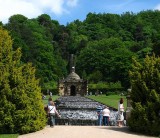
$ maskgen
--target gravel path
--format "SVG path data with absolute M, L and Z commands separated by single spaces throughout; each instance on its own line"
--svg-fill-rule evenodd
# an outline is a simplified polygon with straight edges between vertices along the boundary
M 142 135 L 133 133 L 129 131 L 127 127 L 121 127 L 121 128 L 113 126 L 64 126 L 58 125 L 60 126 L 56 126 L 53 128 L 48 127 L 50 126 L 46 126 L 43 130 L 35 132 L 36 133 L 24 134 L 26 135 L 21 135 L 17 138 L 154 138 L 156 137 L 146 136 Z

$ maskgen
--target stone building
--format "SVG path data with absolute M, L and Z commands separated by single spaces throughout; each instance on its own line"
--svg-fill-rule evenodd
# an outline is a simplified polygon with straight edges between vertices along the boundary
M 59 95 L 62 96 L 79 96 L 77 95 L 83 96 L 88 94 L 88 89 L 87 80 L 84 80 L 80 78 L 78 74 L 75 73 L 75 67 L 72 67 L 70 74 L 65 78 L 61 80 L 59 80 L 58 85 Z

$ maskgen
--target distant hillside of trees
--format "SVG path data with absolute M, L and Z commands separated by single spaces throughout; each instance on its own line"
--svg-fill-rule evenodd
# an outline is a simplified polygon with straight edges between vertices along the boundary
M 124 13 L 120 15 L 116 14 L 102 13 L 97 14 L 93 13 L 88 13 L 85 20 L 83 21 L 76 20 L 66 25 L 60 25 L 58 21 L 52 20 L 50 16 L 46 14 L 43 14 L 33 19 L 29 19 L 24 16 L 19 14 L 11 16 L 7 24 L 1 24 L 5 29 L 9 30 L 13 40 L 13 49 L 15 50 L 20 47 L 22 51 L 22 56 L 21 63 L 31 62 L 36 69 L 36 77 L 40 78 L 40 83 L 43 89 L 48 89 L 55 88 L 58 79 L 65 77 L 69 72 L 69 55 L 73 53 L 76 57 L 76 71 L 80 76 L 82 78 L 88 79 L 89 83 L 97 83 L 102 82 L 115 83 L 120 82 L 123 87 L 126 88 L 130 87 L 130 83 L 128 75 L 128 72 L 131 68 L 132 57 L 136 57 L 141 63 L 146 55 L 152 55 L 154 52 L 156 56 L 160 56 L 160 11 L 154 10 L 156 11 L 147 10 L 149 11 L 142 11 L 136 14 L 129 12 Z

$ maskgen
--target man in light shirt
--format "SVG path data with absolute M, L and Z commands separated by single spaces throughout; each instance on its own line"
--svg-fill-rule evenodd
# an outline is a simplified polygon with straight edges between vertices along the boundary
M 102 126 L 102 121 L 103 117 L 102 112 L 103 111 L 102 106 L 98 106 L 97 109 L 98 122 L 98 125 L 101 126 Z

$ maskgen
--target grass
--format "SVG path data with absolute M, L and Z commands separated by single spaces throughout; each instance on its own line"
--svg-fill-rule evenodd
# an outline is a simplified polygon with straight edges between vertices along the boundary
M 106 105 L 110 107 L 112 107 L 116 109 L 118 109 L 118 103 L 121 97 L 122 99 L 123 97 L 124 103 L 125 110 L 127 106 L 127 101 L 126 96 L 114 95 L 107 95 L 109 96 L 103 95 L 99 95 L 97 96 L 93 95 L 91 96 L 86 96 L 89 98 L 99 102 Z
M 48 100 L 50 96 L 48 94 L 45 99 L 43 101 L 44 105 L 47 105 L 48 104 Z M 61 96 L 55 95 L 53 95 L 52 98 L 53 102 L 54 101 L 60 97 Z
M 16 138 L 20 135 L 17 134 L 0 134 L 0 138 Z

